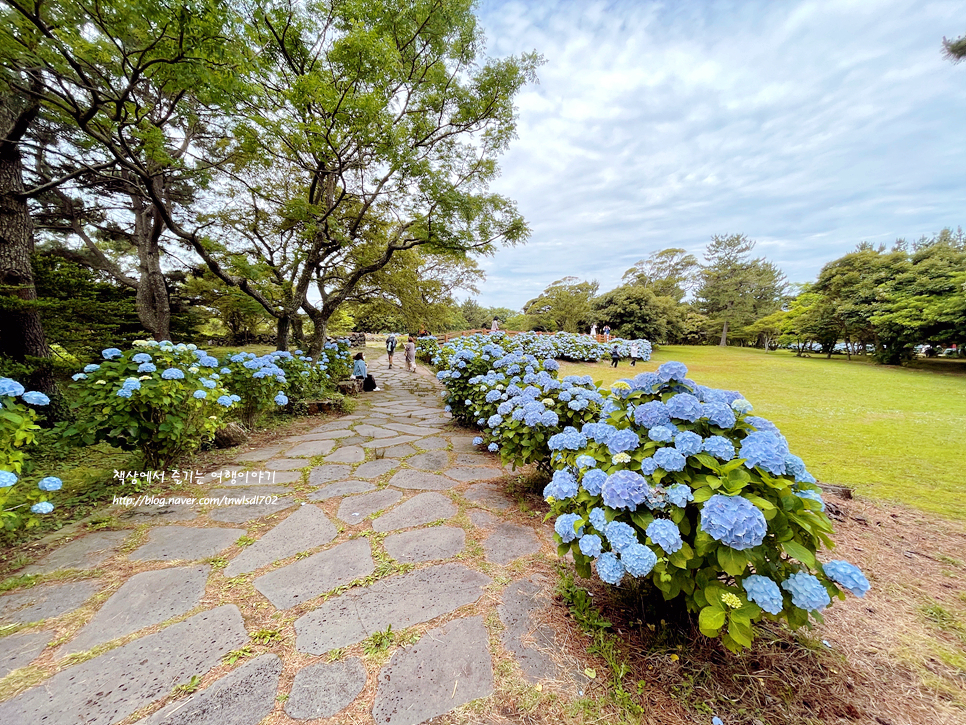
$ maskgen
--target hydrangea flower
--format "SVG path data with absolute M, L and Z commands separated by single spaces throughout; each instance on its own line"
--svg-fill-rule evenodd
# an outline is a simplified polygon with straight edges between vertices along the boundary
M 596 459 L 594 457 L 587 455 L 579 455 L 575 460 L 575 464 L 579 469 L 588 468 L 592 468 L 596 467 L 597 463 Z
M 150 354 L 141 352 L 136 354 L 132 357 L 132 361 L 136 363 L 148 363 L 152 361 L 152 357 Z
M 487 426 L 491 428 L 495 428 L 503 423 L 503 418 L 498 414 L 493 414 L 486 422 Z
M 618 431 L 615 427 L 606 423 L 587 423 L 582 427 L 581 432 L 587 439 L 593 440 L 599 443 L 606 444 L 611 436 Z M 585 440 L 584 446 L 587 444 Z
M 703 447 L 703 440 L 701 436 L 691 431 L 684 431 L 675 435 L 674 442 L 675 449 L 682 455 L 685 456 L 695 455 L 701 452 Z
M 669 425 L 660 425 L 648 430 L 648 437 L 653 441 L 665 443 L 670 442 L 674 439 L 675 432 Z
M 142 373 L 151 373 L 156 372 L 157 368 L 156 365 L 150 362 L 144 362 L 137 367 L 137 372 Z
M 25 388 L 18 382 L 10 378 L 0 378 L 0 396 L 17 397 L 24 394 Z
M 767 532 L 767 523 L 762 512 L 751 502 L 740 496 L 728 496 L 716 494 L 703 504 L 701 515 L 701 528 L 716 540 L 736 550 L 745 550 L 761 544 Z
M 816 483 L 815 477 L 807 471 L 804 462 L 800 457 L 790 453 L 786 453 L 785 458 L 785 464 L 786 474 L 793 476 L 797 483 L 803 483 L 812 484 Z
M 649 429 L 660 426 L 670 422 L 670 414 L 665 403 L 655 400 L 638 406 L 634 410 L 634 421 L 639 425 Z
M 680 550 L 684 544 L 678 526 L 672 521 L 668 519 L 656 519 L 647 526 L 646 531 L 647 536 L 656 544 L 662 548 L 668 554 L 672 554 Z
M 827 591 L 820 581 L 813 575 L 803 572 L 797 572 L 788 577 L 780 586 L 791 594 L 792 602 L 795 606 L 808 611 L 821 611 L 832 602 Z
M 84 371 L 86 373 L 91 373 L 96 371 L 100 369 L 100 364 L 89 364 L 85 366 Z
M 650 548 L 639 543 L 634 543 L 621 552 L 620 561 L 631 576 L 638 578 L 646 575 L 650 573 L 657 562 L 657 556 Z
M 494 453 L 498 451 L 499 447 L 497 443 L 496 442 L 492 442 L 488 445 L 487 449 L 489 452 Z
M 654 462 L 661 468 L 670 472 L 676 472 L 684 470 L 686 463 L 686 459 L 681 453 L 674 449 L 670 448 L 661 448 L 654 452 L 653 458 Z
M 615 455 L 619 453 L 634 450 L 640 445 L 640 440 L 636 432 L 630 429 L 616 430 L 612 435 L 610 435 L 606 444 L 611 454 Z
M 815 501 L 820 504 L 822 513 L 826 510 L 826 505 L 819 492 L 809 489 L 802 489 L 794 492 L 798 497 Z
M 733 428 L 736 422 L 736 416 L 734 410 L 726 404 L 721 402 L 710 402 L 702 404 L 702 417 L 707 418 L 710 423 L 721 428 L 729 429 Z
M 701 402 L 693 395 L 689 393 L 679 393 L 669 399 L 666 404 L 669 413 L 672 418 L 694 422 L 701 418 L 703 413 Z
M 589 512 L 589 519 L 590 525 L 594 527 L 598 532 L 603 532 L 607 523 L 605 510 L 596 506 Z
M 200 381 L 203 387 L 209 389 L 213 389 L 218 385 L 215 381 L 210 379 L 202 378 Z
M 747 577 L 741 582 L 749 600 L 755 603 L 763 610 L 773 615 L 778 615 L 783 610 L 784 604 L 781 592 L 777 583 L 765 576 L 754 574 Z
M 177 380 L 184 379 L 185 376 L 183 371 L 178 368 L 168 368 L 161 373 L 161 378 L 165 380 Z
M 30 510 L 35 513 L 44 515 L 50 513 L 54 510 L 54 506 L 49 502 L 43 501 L 33 504 L 30 508 Z
M 618 558 L 611 552 L 604 552 L 596 561 L 596 566 L 598 574 L 603 581 L 612 585 L 618 585 L 622 579 L 625 572 L 624 566 Z
M 37 391 L 28 391 L 22 395 L 23 401 L 31 405 L 45 406 L 50 403 L 49 397 L 44 394 Z
M 711 436 L 703 440 L 703 450 L 719 460 L 728 461 L 734 458 L 735 450 L 733 445 L 730 440 L 722 436 Z
M 216 402 L 226 408 L 231 406 L 233 402 L 230 396 L 223 395 L 218 398 Z
M 482 445 L 483 441 L 482 437 L 478 436 L 474 438 L 472 442 L 474 446 L 478 446 Z
M 738 398 L 731 403 L 731 407 L 738 415 L 750 413 L 753 409 L 752 403 L 743 398 Z
M 59 477 L 49 476 L 41 479 L 38 483 L 38 488 L 45 491 L 55 491 L 61 489 L 63 484 L 62 480 Z
M 673 505 L 683 508 L 690 502 L 694 500 L 692 489 L 687 485 L 678 483 L 667 488 L 664 492 L 666 499 Z
M 109 360 L 115 359 L 122 356 L 122 351 L 117 348 L 107 348 L 102 351 L 102 355 L 104 359 Z
M 638 504 L 645 500 L 650 491 L 647 481 L 638 473 L 627 470 L 620 470 L 608 476 L 601 489 L 604 504 L 610 508 L 635 510 Z
M 564 543 L 569 543 L 579 536 L 583 534 L 583 527 L 580 527 L 575 533 L 574 524 L 579 521 L 581 517 L 575 514 L 568 513 L 560 516 L 556 519 L 554 527 L 556 532 L 561 538 Z
M 277 405 L 282 406 L 286 405 L 289 401 L 288 397 L 283 393 L 279 392 L 274 398 L 274 401 Z
M 833 560 L 821 566 L 826 576 L 842 588 L 859 597 L 863 597 L 870 588 L 870 583 L 858 567 L 844 560 Z
M 669 382 L 672 380 L 684 381 L 687 377 L 687 367 L 681 363 L 674 361 L 661 364 L 657 371 L 657 376 L 661 382 Z
M 628 463 L 631 461 L 631 456 L 627 453 L 621 453 L 616 454 L 612 458 L 612 465 L 620 465 Z
M 7 488 L 13 486 L 18 480 L 17 475 L 10 471 L 4 470 L 0 470 L 0 488 Z
M 72 380 L 77 381 L 85 379 L 87 379 L 88 376 L 84 373 L 77 373 L 72 376 Z
M 117 397 L 127 398 L 131 398 L 133 394 L 133 390 L 129 388 L 123 387 L 116 392 Z
M 745 459 L 745 466 L 749 468 L 759 467 L 774 475 L 781 475 L 785 473 L 785 450 L 780 440 L 774 433 L 767 431 L 754 431 L 742 440 L 738 456 Z
M 631 545 L 639 543 L 634 529 L 629 525 L 623 522 L 617 521 L 610 521 L 604 528 L 604 534 L 611 546 L 612 550 L 621 553 Z
M 548 444 L 549 450 L 579 450 L 587 445 L 587 438 L 573 427 L 569 427 L 561 433 L 556 434 L 550 437 Z
M 581 552 L 586 556 L 593 558 L 599 557 L 602 552 L 602 540 L 598 535 L 592 534 L 586 534 L 579 538 L 579 547 Z
M 193 397 L 197 399 L 203 399 L 207 398 L 207 391 L 202 389 L 194 390 Z

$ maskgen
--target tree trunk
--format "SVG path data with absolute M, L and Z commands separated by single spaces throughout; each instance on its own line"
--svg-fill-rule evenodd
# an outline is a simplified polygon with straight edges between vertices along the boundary
M 308 355 L 316 360 L 322 350 L 326 341 L 328 316 L 325 316 L 323 311 L 318 310 L 314 312 L 309 312 L 309 316 L 313 323 L 314 329 L 309 346 Z
M 290 321 L 292 320 L 288 314 L 283 313 L 277 320 L 276 343 L 276 349 L 280 351 L 287 350 L 289 343 Z
M 303 325 L 303 317 L 297 313 L 292 317 L 291 324 L 291 334 L 293 343 L 301 348 L 304 346 L 305 340 Z
M 727 346 L 728 325 L 728 321 L 725 319 L 723 326 L 719 343 L 719 346 L 723 347 Z
M 132 208 L 135 218 L 134 240 L 137 248 L 139 261 L 139 276 L 136 297 L 138 316 L 143 327 L 158 341 L 170 340 L 170 326 L 171 316 L 169 295 L 161 265 L 160 237 L 164 229 L 162 219 L 153 206 L 146 207 L 141 197 L 132 196 Z
M 29 380 L 19 381 L 32 388 L 38 389 L 53 398 L 60 396 L 49 362 L 52 356 L 36 304 L 37 297 L 31 265 L 31 257 L 34 247 L 33 225 L 26 202 L 20 195 L 24 191 L 22 157 L 14 142 L 0 145 L 0 355 L 21 363 L 27 363 L 29 358 L 36 358 L 29 363 L 37 368 Z

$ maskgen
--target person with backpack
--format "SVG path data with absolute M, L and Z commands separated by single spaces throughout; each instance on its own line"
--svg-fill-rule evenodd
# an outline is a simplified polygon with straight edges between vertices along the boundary
M 386 341 L 386 347 L 388 358 L 389 368 L 392 369 L 393 367 L 393 355 L 396 348 L 397 342 L 395 334 L 390 333 Z
M 610 355 L 612 359 L 611 367 L 617 368 L 620 357 L 618 346 L 615 344 L 612 348 Z

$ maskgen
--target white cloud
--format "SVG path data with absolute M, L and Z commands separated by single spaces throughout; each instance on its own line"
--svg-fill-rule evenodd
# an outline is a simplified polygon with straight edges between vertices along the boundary
M 959 2 L 813 0 L 795 3 L 744 2 L 594 3 L 530 3 L 485 1 L 480 8 L 491 55 L 499 56 L 536 50 L 546 57 L 539 83 L 519 94 L 519 136 L 502 161 L 503 175 L 494 188 L 516 200 L 534 231 L 529 245 L 500 251 L 482 264 L 489 274 L 480 299 L 484 304 L 518 307 L 553 281 L 568 275 L 597 279 L 608 290 L 633 262 L 662 247 L 678 245 L 699 253 L 714 233 L 742 232 L 759 241 L 759 251 L 780 265 L 792 281 L 808 281 L 822 265 L 864 240 L 889 241 L 899 236 L 915 238 L 961 222 L 966 188 L 966 145 L 960 140 L 966 111 L 966 67 L 951 65 L 940 56 L 941 38 L 965 33 Z

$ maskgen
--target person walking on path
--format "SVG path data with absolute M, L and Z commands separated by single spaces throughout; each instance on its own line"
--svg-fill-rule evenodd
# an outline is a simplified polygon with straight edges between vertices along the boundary
M 596 323 L 591 324 L 590 332 L 590 336 L 591 336 L 596 339 L 597 335 L 597 328 Z
M 498 331 L 499 327 L 499 322 L 498 318 L 494 318 L 492 321 L 490 331 L 494 332 Z
M 617 369 L 620 356 L 618 346 L 614 345 L 612 348 L 611 353 L 612 362 L 611 366 Z
M 610 336 L 611 330 L 610 326 L 605 324 L 603 328 L 603 333 L 605 337 L 605 341 L 608 341 Z
M 412 373 L 416 373 L 416 345 L 413 337 L 410 335 L 404 347 L 405 355 L 405 359 L 407 367 Z
M 632 342 L 629 349 L 630 357 L 630 366 L 634 368 L 636 364 L 636 360 L 639 356 L 639 346 L 637 342 Z
M 389 369 L 393 369 L 393 356 L 397 343 L 395 334 L 391 333 L 386 340 L 386 347 L 388 358 L 388 365 Z

